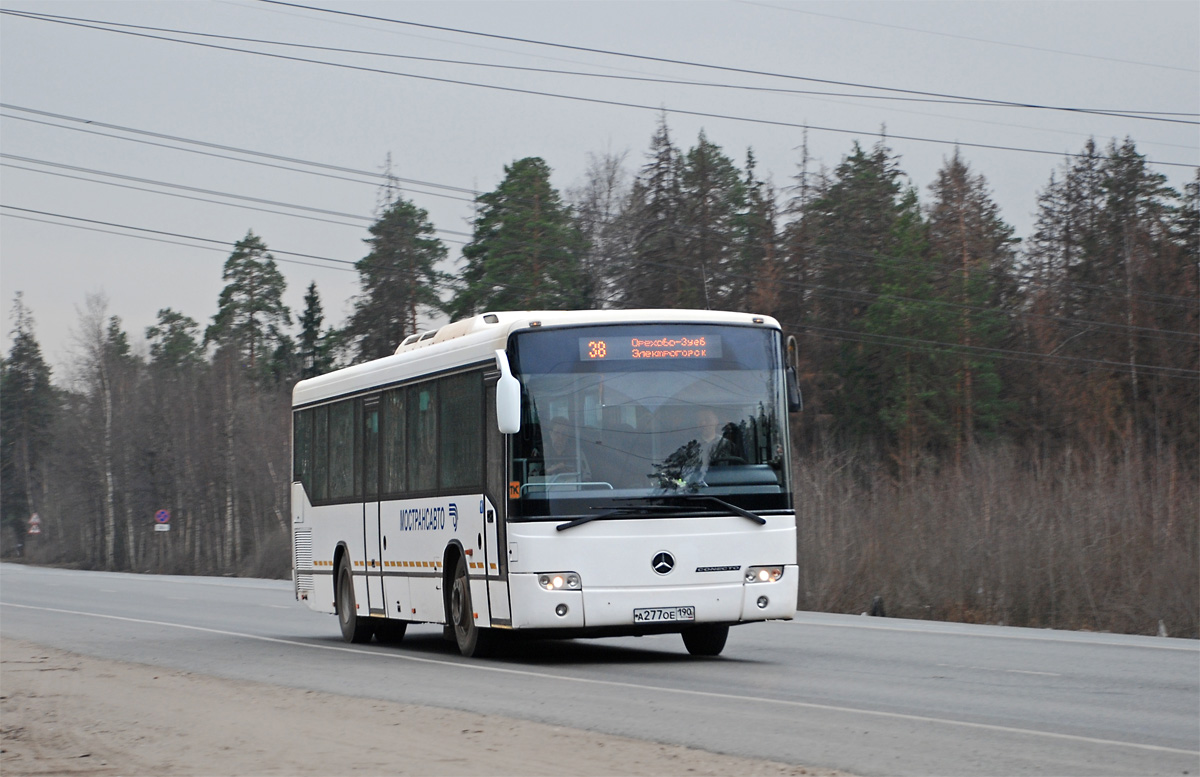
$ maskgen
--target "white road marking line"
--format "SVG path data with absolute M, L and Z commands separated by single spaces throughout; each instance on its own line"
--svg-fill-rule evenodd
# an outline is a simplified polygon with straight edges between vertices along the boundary
M 121 616 L 0 602 L 3 606 L 175 628 L 306 648 L 350 653 L 465 670 L 553 680 L 589 685 L 595 685 L 681 695 L 856 714 L 893 719 L 923 722 L 1100 745 L 1124 747 L 1156 752 L 1200 756 L 1200 751 L 1105 739 L 997 725 L 807 702 L 657 686 L 618 681 L 581 678 L 517 669 L 434 659 L 393 652 L 384 652 L 334 645 L 324 645 L 190 625 Z
M 1200 644 L 1185 644 L 1179 645 L 1140 643 L 1100 640 L 1073 639 L 1053 636 L 990 633 L 986 634 L 935 628 L 912 628 L 908 627 L 861 624 L 855 622 L 839 623 L 827 623 L 798 619 L 771 621 L 795 627 L 848 628 L 882 631 L 911 633 L 936 636 L 952 636 L 1062 643 L 1083 646 L 1107 646 L 1179 651 L 1200 653 Z M 930 620 L 931 624 L 938 623 Z
M 999 672 L 1043 676 L 1058 677 L 1063 676 L 1059 673 L 990 667 L 947 664 L 937 664 L 936 666 L 943 668 L 965 669 L 967 670 Z

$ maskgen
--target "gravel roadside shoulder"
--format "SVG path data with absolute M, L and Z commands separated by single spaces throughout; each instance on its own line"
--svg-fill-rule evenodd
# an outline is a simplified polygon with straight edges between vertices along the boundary
M 36 775 L 397 775 L 740 775 L 835 775 L 839 773 L 599 734 L 502 717 L 362 699 L 256 683 L 240 682 L 138 664 L 97 659 L 21 641 L 0 638 L 0 772 L 9 777 Z

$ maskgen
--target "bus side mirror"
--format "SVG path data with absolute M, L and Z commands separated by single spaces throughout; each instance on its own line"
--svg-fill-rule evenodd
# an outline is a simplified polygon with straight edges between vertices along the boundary
M 788 409 L 789 413 L 795 413 L 803 410 L 803 401 L 801 392 L 799 387 L 795 368 L 789 366 L 786 370 L 786 385 Z
M 795 413 L 803 410 L 803 402 L 798 383 L 798 353 L 799 349 L 798 342 L 795 336 L 788 336 L 786 344 L 785 365 L 786 389 L 788 409 L 789 413 Z
M 496 362 L 501 374 L 496 387 L 496 413 L 498 428 L 502 434 L 515 434 L 519 432 L 521 427 L 521 384 L 512 374 L 506 352 L 502 350 L 496 350 Z

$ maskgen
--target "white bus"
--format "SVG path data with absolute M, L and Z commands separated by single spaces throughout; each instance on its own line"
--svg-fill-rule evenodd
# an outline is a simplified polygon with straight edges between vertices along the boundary
M 779 324 L 767 317 L 707 310 L 492 312 L 406 338 L 393 355 L 300 382 L 293 392 L 293 551 L 295 596 L 314 610 L 337 614 L 346 641 L 399 641 L 409 622 L 439 623 L 466 656 L 484 654 L 501 632 L 512 630 L 553 637 L 679 633 L 692 655 L 716 655 L 723 649 L 730 624 L 793 617 L 797 605 L 796 528 L 791 494 L 787 413 L 800 405 L 793 374 L 785 370 Z

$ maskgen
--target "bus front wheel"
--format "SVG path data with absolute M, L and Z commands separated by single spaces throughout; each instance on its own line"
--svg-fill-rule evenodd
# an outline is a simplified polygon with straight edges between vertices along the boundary
M 454 577 L 449 594 L 448 621 L 453 629 L 456 642 L 461 654 L 466 657 L 486 655 L 490 650 L 494 636 L 490 629 L 482 629 L 476 625 L 474 612 L 471 599 L 466 561 L 459 556 L 455 569 Z
M 337 611 L 343 639 L 348 642 L 355 643 L 363 643 L 369 641 L 372 635 L 372 629 L 368 619 L 358 616 L 351 570 L 349 564 L 343 563 L 340 567 L 338 577 L 337 600 Z
M 690 627 L 682 632 L 682 636 L 685 646 L 690 654 L 696 656 L 716 656 L 721 653 L 725 645 L 729 631 L 729 625 L 713 624 L 706 624 Z

